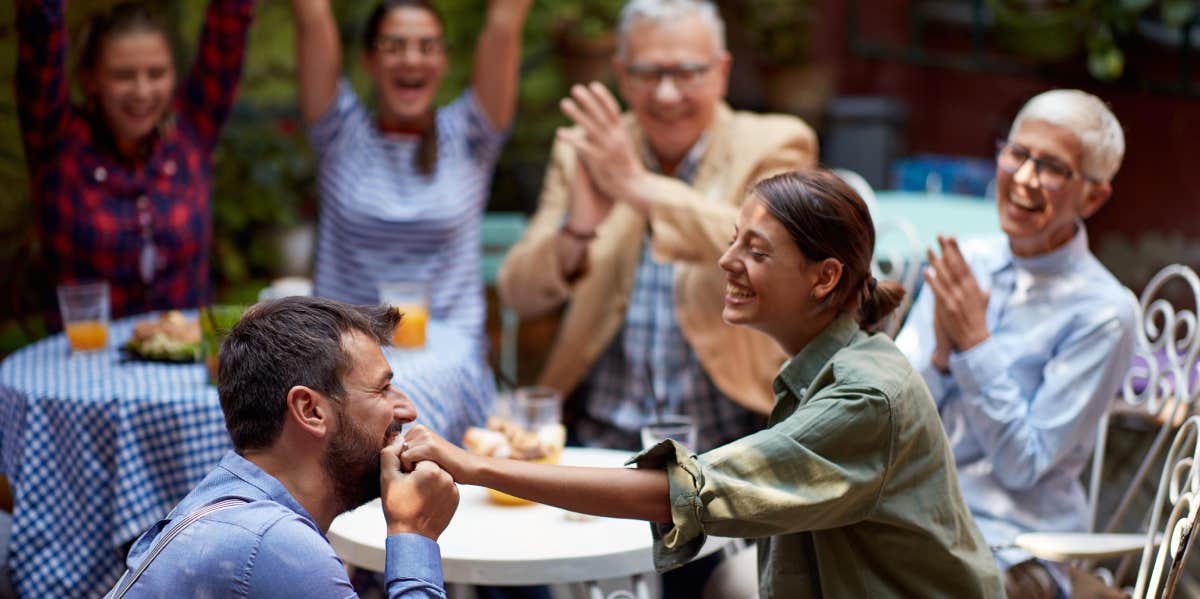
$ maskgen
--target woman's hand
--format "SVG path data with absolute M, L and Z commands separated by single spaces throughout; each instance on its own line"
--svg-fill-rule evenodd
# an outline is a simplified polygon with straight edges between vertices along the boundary
M 422 425 L 415 425 L 404 435 L 404 449 L 400 455 L 403 471 L 412 471 L 419 462 L 424 461 L 434 462 L 453 477 L 454 481 L 463 484 L 473 484 L 474 463 L 478 458 L 446 440 Z
M 436 541 L 448 524 L 455 512 L 459 502 L 458 490 L 450 475 L 431 461 L 420 463 L 417 467 L 401 468 L 401 446 L 393 442 L 381 451 L 381 501 L 389 535 L 405 533 L 416 533 Z

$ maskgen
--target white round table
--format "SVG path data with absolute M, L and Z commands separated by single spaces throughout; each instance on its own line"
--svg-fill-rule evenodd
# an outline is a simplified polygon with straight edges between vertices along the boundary
M 445 582 L 482 585 L 583 584 L 602 579 L 633 577 L 634 592 L 639 596 L 645 594 L 645 585 L 640 582 L 640 575 L 654 571 L 652 552 L 653 541 L 649 524 L 643 521 L 587 516 L 544 505 L 504 506 L 490 501 L 486 488 L 460 485 L 460 503 L 454 518 L 439 539 Z M 384 571 L 386 527 L 379 501 L 375 500 L 335 519 L 328 532 L 328 538 L 340 557 L 349 564 L 377 572 Z M 620 467 L 632 456 L 631 452 L 589 448 L 566 447 L 561 464 L 584 466 Z M 734 539 L 709 537 L 697 557 L 708 555 L 731 543 Z

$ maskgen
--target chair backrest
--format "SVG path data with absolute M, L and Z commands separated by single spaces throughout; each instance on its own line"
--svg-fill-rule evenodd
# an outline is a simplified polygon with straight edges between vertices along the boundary
M 1097 434 L 1089 488 L 1090 514 L 1093 531 L 1109 532 L 1115 529 L 1140 489 L 1141 484 L 1166 445 L 1170 436 L 1192 409 L 1200 392 L 1200 376 L 1197 372 L 1197 357 L 1200 352 L 1200 333 L 1197 329 L 1197 310 L 1179 309 L 1162 295 L 1164 287 L 1170 282 L 1178 280 L 1190 291 L 1195 306 L 1200 307 L 1200 278 L 1188 267 L 1176 264 L 1165 267 L 1154 276 L 1144 289 L 1138 307 L 1135 358 L 1135 365 L 1128 370 L 1123 381 L 1120 397 L 1114 402 L 1113 409 L 1101 420 Z M 1098 499 L 1101 481 L 1112 479 L 1103 472 L 1109 420 L 1115 411 L 1134 412 L 1159 425 L 1158 432 L 1116 507 L 1102 526 L 1097 526 Z
M 877 201 L 875 193 L 869 182 L 861 175 L 855 171 L 843 168 L 834 168 L 829 170 L 839 177 L 848 185 L 855 190 L 867 205 L 871 213 L 874 214 Z
M 875 223 L 876 233 L 875 255 L 872 264 L 872 273 L 877 279 L 901 282 L 906 294 L 900 304 L 884 325 L 883 332 L 894 338 L 901 327 L 909 309 L 912 305 L 921 276 L 923 246 L 915 226 L 905 218 L 878 219 Z
M 527 225 L 527 219 L 524 214 L 515 212 L 487 212 L 483 216 L 481 237 L 482 247 L 482 259 L 481 270 L 485 285 L 492 286 L 496 283 L 500 266 L 508 250 L 521 239 Z
M 1142 558 L 1133 595 L 1133 599 L 1170 599 L 1174 594 L 1184 566 L 1196 540 L 1195 528 L 1200 512 L 1200 424 L 1200 416 L 1192 416 L 1181 425 L 1167 454 L 1152 509 L 1142 553 Z

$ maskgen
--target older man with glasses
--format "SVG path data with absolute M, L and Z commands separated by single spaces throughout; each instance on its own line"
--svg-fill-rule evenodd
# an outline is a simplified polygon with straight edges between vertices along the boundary
M 617 83 L 630 110 L 623 112 L 609 90 L 599 83 L 575 86 L 560 107 L 576 126 L 558 132 L 538 211 L 522 241 L 512 249 L 500 273 L 500 290 L 503 300 L 524 316 L 537 316 L 568 305 L 541 381 L 570 395 L 578 407 L 572 438 L 589 446 L 640 449 L 639 429 L 662 414 L 685 414 L 697 424 L 697 452 L 713 448 L 759 429 L 774 401 L 770 384 L 785 356 L 766 336 L 722 323 L 721 312 L 725 282 L 716 262 L 733 235 L 737 211 L 748 185 L 771 174 L 815 166 L 816 140 L 811 128 L 795 117 L 734 112 L 724 102 L 730 66 L 722 21 L 711 2 L 692 0 L 633 0 L 624 8 L 618 26 Z
M 929 384 L 951 442 L 965 499 L 988 542 L 1006 548 L 1019 533 L 1030 531 L 1086 531 L 1089 511 L 1080 475 L 1094 446 L 1096 427 L 1119 386 L 1133 352 L 1137 306 L 1133 295 L 1090 253 L 1084 220 L 1105 205 L 1124 152 L 1124 137 L 1118 121 L 1100 99 L 1077 90 L 1051 90 L 1029 100 L 1017 116 L 1007 139 L 998 144 L 996 198 L 1003 235 L 959 246 L 955 238 L 939 238 L 941 255 L 929 250 L 926 284 L 896 342 Z M 1071 576 L 1064 565 L 1044 563 L 1017 549 L 999 549 L 995 556 L 1006 576 L 1009 597 L 1071 597 Z

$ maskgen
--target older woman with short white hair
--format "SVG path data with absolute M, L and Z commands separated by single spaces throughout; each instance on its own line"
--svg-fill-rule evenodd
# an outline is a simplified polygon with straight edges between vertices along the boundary
M 928 383 L 953 447 L 964 497 L 990 545 L 1010 546 L 1016 535 L 1029 531 L 1086 531 L 1089 513 L 1080 475 L 1092 451 L 1098 423 L 1119 386 L 1134 347 L 1136 302 L 1131 293 L 1090 253 L 1084 220 L 1097 212 L 1112 196 L 1111 180 L 1120 166 L 1125 146 L 1120 123 L 1100 99 L 1079 90 L 1052 90 L 1032 98 L 1018 114 L 1007 139 L 998 142 L 996 199 L 1003 235 L 959 245 L 953 237 L 940 238 L 941 256 L 930 250 L 927 282 L 896 342 Z M 1071 580 L 1065 565 L 1041 562 L 1019 549 L 996 551 L 1010 597 L 1071 597 Z

